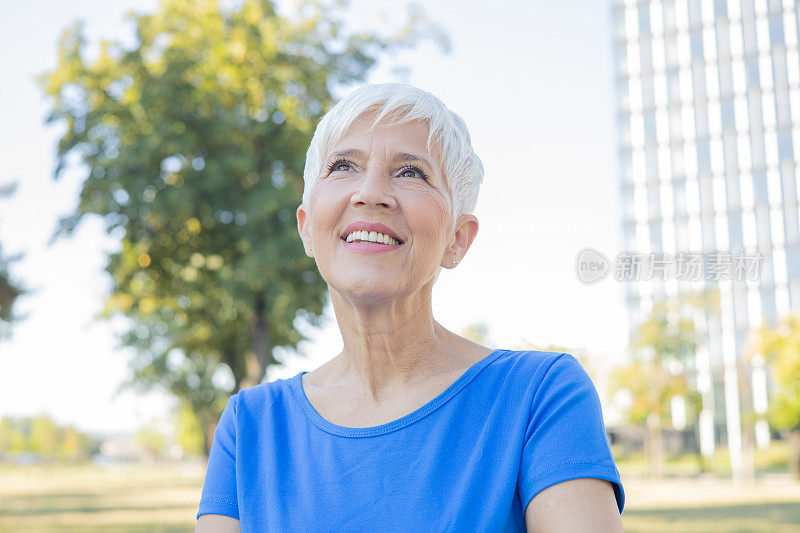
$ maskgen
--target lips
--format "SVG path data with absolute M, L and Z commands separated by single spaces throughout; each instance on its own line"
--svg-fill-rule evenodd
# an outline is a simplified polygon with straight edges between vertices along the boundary
M 373 231 L 382 233 L 396 239 L 401 245 L 404 241 L 392 229 L 385 225 L 377 222 L 357 221 L 347 226 L 341 236 L 342 239 L 346 239 L 349 234 L 355 231 Z

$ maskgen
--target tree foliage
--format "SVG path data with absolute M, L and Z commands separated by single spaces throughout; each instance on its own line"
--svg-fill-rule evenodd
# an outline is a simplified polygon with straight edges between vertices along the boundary
M 88 171 L 75 212 L 61 220 L 59 235 L 70 234 L 85 215 L 102 215 L 109 233 L 120 238 L 120 248 L 109 256 L 107 270 L 114 282 L 105 316 L 121 315 L 131 320 L 123 343 L 136 349 L 130 385 L 165 388 L 190 405 L 205 429 L 207 451 L 213 426 L 230 392 L 262 382 L 268 367 L 279 362 L 272 356 L 274 347 L 294 348 L 303 338 L 294 325 L 297 319 L 318 325 L 326 298 L 326 287 L 298 237 L 293 213 L 302 195 L 305 152 L 319 117 L 332 105 L 334 88 L 362 80 L 382 55 L 420 40 L 428 27 L 417 13 L 399 35 L 384 37 L 372 32 L 348 33 L 342 19 L 347 9 L 306 1 L 292 17 L 279 14 L 270 0 L 245 0 L 236 6 L 214 0 L 163 0 L 155 14 L 129 15 L 137 41 L 134 47 L 104 41 L 92 55 L 80 24 L 69 27 L 60 38 L 57 68 L 41 77 L 43 89 L 53 102 L 48 121 L 67 125 L 59 141 L 57 175 L 76 156 Z
M 2 251 L 2 245 L 0 245 L 0 338 L 9 335 L 11 323 L 19 318 L 14 309 L 14 305 L 17 300 L 24 292 L 19 283 L 12 278 L 9 269 L 10 264 L 22 257 L 18 254 L 11 256 L 5 256 Z M 12 195 L 16 187 L 16 183 L 12 182 L 0 185 L 0 198 Z
M 136 433 L 135 438 L 136 443 L 146 454 L 149 460 L 158 460 L 166 458 L 168 451 L 168 437 L 162 430 L 159 424 L 153 421 L 139 428 Z
M 47 416 L 41 415 L 33 417 L 5 417 L 0 420 L 0 457 L 13 457 L 18 454 L 29 453 L 35 454 L 39 459 L 49 461 L 78 461 L 87 460 L 98 450 L 99 441 L 95 438 L 81 432 L 72 426 L 60 426 Z
M 631 400 L 626 414 L 631 424 L 641 425 L 649 424 L 662 427 L 672 423 L 671 401 L 674 396 L 684 397 L 690 416 L 698 414 L 701 406 L 700 397 L 692 380 L 695 353 L 701 340 L 700 333 L 696 330 L 693 314 L 696 310 L 711 314 L 718 314 L 718 292 L 709 290 L 680 298 L 671 298 L 654 304 L 646 319 L 637 326 L 635 335 L 629 347 L 630 362 L 615 369 L 611 374 L 609 383 L 611 395 L 626 390 Z
M 765 324 L 755 330 L 749 346 L 750 357 L 761 356 L 768 365 L 772 382 L 776 385 L 770 401 L 769 412 L 770 421 L 775 428 L 800 431 L 800 313 L 786 316 L 775 328 Z
M 609 392 L 613 397 L 622 392 L 626 392 L 630 400 L 625 410 L 628 421 L 632 424 L 646 427 L 645 448 L 651 476 L 660 478 L 663 474 L 664 454 L 663 429 L 675 425 L 672 409 L 673 398 L 683 399 L 686 422 L 697 429 L 698 417 L 702 407 L 702 400 L 695 381 L 695 355 L 703 333 L 696 329 L 694 319 L 695 312 L 719 316 L 719 293 L 715 288 L 671 298 L 655 303 L 644 321 L 637 326 L 635 335 L 629 347 L 630 359 L 628 363 L 614 369 L 609 376 Z M 700 466 L 704 468 L 699 449 L 695 449 Z
M 175 413 L 176 421 L 175 427 L 177 444 L 179 445 L 185 455 L 201 455 L 204 453 L 203 444 L 203 430 L 194 412 L 190 406 L 183 405 L 178 407 Z
M 762 359 L 761 363 L 767 365 L 771 379 L 775 386 L 772 392 L 768 408 L 768 415 L 771 425 L 775 428 L 788 431 L 790 451 L 788 461 L 790 470 L 796 479 L 800 479 L 800 314 L 790 314 L 782 319 L 776 327 L 765 324 L 753 331 L 748 347 L 748 351 L 751 361 L 757 357 Z
M 461 331 L 461 335 L 471 341 L 486 346 L 491 346 L 493 343 L 490 336 L 490 328 L 484 321 L 479 321 L 468 325 Z

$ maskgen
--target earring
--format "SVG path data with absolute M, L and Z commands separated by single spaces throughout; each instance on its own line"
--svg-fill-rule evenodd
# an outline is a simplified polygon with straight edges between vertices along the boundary
M 457 264 L 461 261 L 459 260 L 452 260 L 452 264 Z

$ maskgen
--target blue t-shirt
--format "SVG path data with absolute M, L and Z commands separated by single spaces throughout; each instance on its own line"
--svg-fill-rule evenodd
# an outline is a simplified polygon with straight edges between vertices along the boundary
M 240 519 L 241 531 L 289 531 L 516 532 L 525 532 L 524 510 L 535 494 L 556 483 L 577 478 L 598 478 L 612 482 L 620 513 L 624 505 L 624 493 L 604 427 L 599 398 L 592 381 L 574 357 L 565 353 L 498 349 L 474 365 L 434 399 L 406 416 L 380 426 L 351 428 L 330 423 L 316 411 L 305 395 L 300 374 L 239 391 L 230 397 L 215 432 L 197 516 L 216 513 Z

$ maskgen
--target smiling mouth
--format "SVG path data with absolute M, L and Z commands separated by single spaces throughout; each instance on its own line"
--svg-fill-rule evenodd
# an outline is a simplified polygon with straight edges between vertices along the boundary
M 371 231 L 355 231 L 340 239 L 346 243 L 361 243 L 381 245 L 390 247 L 402 245 L 404 241 L 379 232 Z
M 397 244 L 388 244 L 384 242 L 370 241 L 371 240 L 354 239 L 350 241 L 347 240 L 347 237 L 339 237 L 345 244 L 374 244 L 382 246 L 385 246 L 389 248 L 396 246 L 400 246 L 404 243 L 399 239 L 395 239 L 397 242 Z

